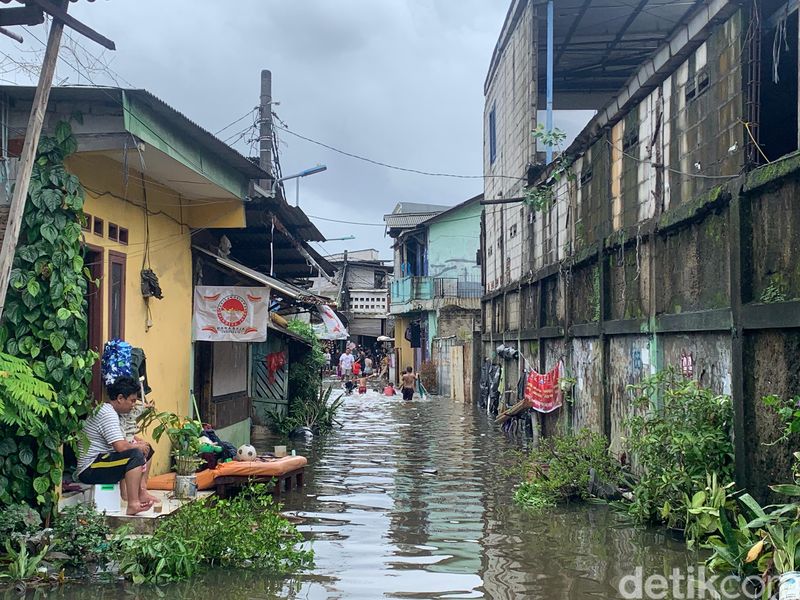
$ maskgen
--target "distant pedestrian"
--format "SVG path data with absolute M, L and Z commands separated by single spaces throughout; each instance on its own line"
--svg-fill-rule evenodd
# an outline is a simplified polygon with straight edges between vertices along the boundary
M 340 374 L 343 379 L 348 379 L 353 372 L 353 368 L 354 360 L 350 349 L 348 349 L 340 356 L 339 360 Z
M 364 374 L 368 377 L 373 374 L 373 361 L 370 355 L 367 355 L 364 362 Z
M 414 393 L 418 377 L 418 375 L 414 373 L 412 367 L 408 366 L 402 377 L 402 390 L 403 400 L 412 400 Z
M 361 375 L 362 371 L 362 366 L 360 362 L 356 360 L 352 362 L 352 373 L 355 377 L 359 377 Z

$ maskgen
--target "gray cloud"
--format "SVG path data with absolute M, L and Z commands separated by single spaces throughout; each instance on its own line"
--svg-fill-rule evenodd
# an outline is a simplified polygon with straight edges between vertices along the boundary
M 137 0 L 133 2 L 78 2 L 71 12 L 117 42 L 118 52 L 105 54 L 113 69 L 133 85 L 146 88 L 213 132 L 254 107 L 258 103 L 260 70 L 267 67 L 273 71 L 273 97 L 281 103 L 275 110 L 291 128 L 304 135 L 370 158 L 411 168 L 467 174 L 482 173 L 483 80 L 508 5 L 507 0 L 245 0 L 222 2 L 207 0 Z M 320 163 L 328 164 L 329 171 L 305 179 L 301 184 L 301 206 L 311 215 L 350 221 L 382 223 L 382 216 L 401 200 L 454 204 L 482 191 L 482 181 L 435 178 L 397 172 L 350 159 L 281 132 L 281 163 L 286 174 Z M 338 251 L 345 247 L 376 247 L 388 258 L 388 243 L 381 228 L 316 221 L 328 238 L 354 234 L 356 241 L 326 243 L 323 250 Z M 58 74 L 73 83 L 88 83 L 62 64 Z M 0 49 L 7 53 L 20 52 L 13 42 L 2 42 Z M 98 55 L 100 48 L 74 34 L 83 45 Z M 245 127 L 245 121 L 222 134 L 223 138 Z M 248 144 L 242 139 L 235 147 L 249 155 Z M 95 73 L 94 81 L 108 83 L 109 78 Z M 294 200 L 294 183 L 287 184 L 287 193 Z

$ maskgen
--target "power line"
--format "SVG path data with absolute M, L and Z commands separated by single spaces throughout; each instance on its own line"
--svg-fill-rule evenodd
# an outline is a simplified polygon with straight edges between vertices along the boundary
M 291 130 L 284 126 L 274 125 L 274 129 L 278 129 L 298 138 L 325 148 L 337 153 L 378 166 L 399 171 L 434 177 L 440 177 L 462 179 L 485 179 L 498 178 L 520 180 L 524 180 L 527 178 L 502 175 L 469 175 L 427 171 L 394 165 L 345 151 L 317 140 L 302 135 Z

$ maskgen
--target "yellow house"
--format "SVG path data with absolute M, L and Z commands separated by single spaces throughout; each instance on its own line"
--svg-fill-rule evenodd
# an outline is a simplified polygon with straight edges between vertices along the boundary
M 79 176 L 86 193 L 84 238 L 87 264 L 99 286 L 89 285 L 89 346 L 101 352 L 106 340 L 120 338 L 145 351 L 151 397 L 158 409 L 191 415 L 191 390 L 193 378 L 192 317 L 193 286 L 191 245 L 197 234 L 210 229 L 246 227 L 245 208 L 252 180 L 268 180 L 269 174 L 147 91 L 110 88 L 53 88 L 45 123 L 45 135 L 60 121 L 80 112 L 83 121 L 71 123 L 79 144 L 78 152 L 68 160 L 67 169 Z M 0 88 L 9 123 L 6 137 L 10 156 L 21 143 L 34 89 L 8 86 Z M 143 297 L 141 274 L 146 269 L 156 273 L 164 297 Z M 157 473 L 169 469 L 168 441 L 162 440 L 154 458 L 153 471 Z M 97 399 L 102 389 L 97 364 L 93 389 Z

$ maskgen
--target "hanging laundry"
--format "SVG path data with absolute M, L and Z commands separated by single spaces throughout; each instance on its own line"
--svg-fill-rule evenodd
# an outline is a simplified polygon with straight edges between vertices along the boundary
M 527 406 L 541 413 L 549 413 L 554 411 L 561 407 L 563 403 L 563 399 L 559 385 L 560 371 L 560 361 L 552 370 L 545 374 L 541 374 L 533 370 L 529 372 L 525 388 L 525 392 L 524 396 Z

